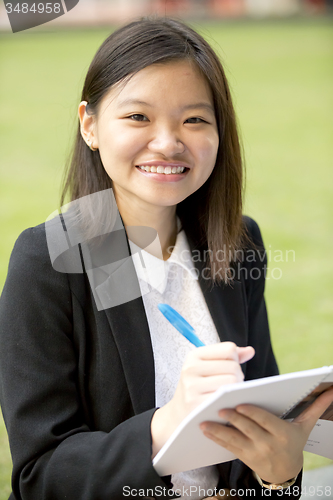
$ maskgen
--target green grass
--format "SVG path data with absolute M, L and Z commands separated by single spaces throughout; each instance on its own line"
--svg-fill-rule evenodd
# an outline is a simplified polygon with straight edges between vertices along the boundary
M 273 257 L 270 264 L 272 272 L 267 283 L 267 297 L 273 344 L 281 371 L 286 372 L 332 364 L 333 342 L 333 299 L 332 270 L 333 232 L 332 161 L 333 61 L 332 25 L 325 20 L 295 20 L 274 22 L 213 23 L 197 26 L 219 52 L 224 62 L 233 91 L 246 153 L 247 173 L 246 212 L 259 222 L 267 248 Z M 41 32 L 33 30 L 15 34 L 0 35 L 0 61 L 2 77 L 0 83 L 1 114 L 0 133 L 2 137 L 0 183 L 0 225 L 2 233 L 0 248 L 0 289 L 5 279 L 9 256 L 15 239 L 24 228 L 43 222 L 58 206 L 60 178 L 70 145 L 82 81 L 93 54 L 110 30 L 103 29 L 87 31 Z M 10 459 L 4 425 L 0 423 L 0 500 L 8 499 L 9 491 Z M 310 468 L 333 462 L 306 453 L 306 467 Z M 286 259 L 286 250 L 295 251 L 295 259 Z M 278 272 L 275 268 L 281 269 L 282 278 L 274 279 Z M 282 256 L 283 262 L 277 262 L 277 256 Z

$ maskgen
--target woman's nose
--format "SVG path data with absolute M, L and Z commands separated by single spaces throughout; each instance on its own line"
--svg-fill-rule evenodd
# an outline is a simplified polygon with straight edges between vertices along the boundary
M 184 153 L 185 147 L 179 135 L 176 131 L 168 130 L 164 129 L 159 131 L 155 134 L 153 139 L 149 142 L 148 147 L 151 151 L 155 153 L 159 153 L 167 157 L 173 157 L 174 155 Z

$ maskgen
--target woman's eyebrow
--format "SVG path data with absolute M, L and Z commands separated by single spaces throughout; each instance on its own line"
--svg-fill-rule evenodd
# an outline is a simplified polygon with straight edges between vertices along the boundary
M 140 100 L 141 99 L 127 98 L 129 99 L 124 99 L 124 100 L 117 103 L 117 107 L 122 107 L 128 105 L 142 105 L 151 107 L 155 107 L 153 105 L 147 102 Z M 188 104 L 181 107 L 182 110 L 205 108 L 214 113 L 215 112 L 213 107 L 210 103 L 206 102 L 197 102 L 199 103 Z
M 117 103 L 117 107 L 122 107 L 128 105 L 143 105 L 147 106 L 152 107 L 152 104 L 146 102 L 138 99 L 137 99 L 130 98 L 126 99 Z
M 214 113 L 215 112 L 213 107 L 210 103 L 206 102 L 198 102 L 200 103 L 195 103 L 186 105 L 181 108 L 185 110 L 189 109 L 192 109 L 205 108 Z

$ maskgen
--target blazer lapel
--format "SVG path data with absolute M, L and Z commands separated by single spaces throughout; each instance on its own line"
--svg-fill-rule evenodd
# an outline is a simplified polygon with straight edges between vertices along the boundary
M 126 232 L 123 228 L 109 234 L 100 245 L 80 244 L 85 268 L 98 311 L 104 310 L 111 328 L 121 360 L 127 385 L 135 414 L 141 413 L 155 406 L 155 378 L 153 354 L 148 323 L 138 281 L 129 246 Z
M 142 297 L 118 306 L 105 310 L 119 353 L 122 363 L 127 384 L 133 407 L 135 414 L 141 413 L 155 406 L 155 378 L 153 354 L 149 329 L 144 307 Z

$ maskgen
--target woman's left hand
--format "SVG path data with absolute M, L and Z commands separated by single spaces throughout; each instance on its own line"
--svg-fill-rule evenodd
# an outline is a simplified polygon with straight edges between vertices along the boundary
M 206 436 L 233 453 L 250 468 L 258 474 L 264 481 L 272 483 L 282 483 L 298 475 L 303 465 L 303 450 L 311 431 L 319 418 L 333 400 L 333 389 L 330 389 L 317 398 L 315 402 L 305 410 L 292 422 L 282 420 L 269 412 L 252 405 L 239 405 L 235 410 L 230 409 L 220 410 L 219 415 L 233 427 L 211 422 L 203 422 L 200 426 Z

